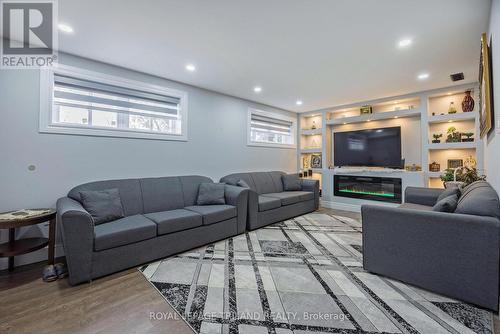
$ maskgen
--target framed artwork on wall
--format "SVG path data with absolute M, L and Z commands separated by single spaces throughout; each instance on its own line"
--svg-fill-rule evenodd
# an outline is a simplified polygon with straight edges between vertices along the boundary
M 493 109 L 491 83 L 491 60 L 490 49 L 488 45 L 487 37 L 486 33 L 483 33 L 481 39 L 480 67 L 479 70 L 479 101 L 480 123 L 480 134 L 481 138 L 488 134 L 492 127 L 492 119 Z
M 311 158 L 311 168 L 322 168 L 322 156 L 320 155 L 312 155 Z
M 447 168 L 449 169 L 453 169 L 463 167 L 464 163 L 463 159 L 448 159 L 447 162 Z

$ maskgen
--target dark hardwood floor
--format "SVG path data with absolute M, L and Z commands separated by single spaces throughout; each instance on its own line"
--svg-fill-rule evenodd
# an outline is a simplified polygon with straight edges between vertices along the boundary
M 49 283 L 42 282 L 41 273 L 45 264 L 41 263 L 14 269 L 12 273 L 4 272 L 0 273 L 0 333 L 150 333 L 193 334 L 192 330 L 180 318 L 172 319 L 176 313 L 152 287 L 137 269 L 132 269 L 96 280 L 89 284 L 82 284 L 72 288 L 68 283 L 68 279 L 64 279 Z M 168 320 L 158 320 L 150 319 L 150 312 L 161 312 L 168 314 Z
M 41 275 L 45 262 L 16 268 L 14 272 L 0 271 L 0 333 L 148 333 L 191 334 L 191 330 L 179 317 L 172 319 L 176 314 L 166 301 L 151 286 L 137 269 L 132 269 L 96 280 L 89 284 L 82 284 L 72 288 L 65 279 L 49 283 L 42 282 Z M 170 318 L 165 320 L 150 319 L 150 312 L 161 312 Z M 347 212 L 334 211 L 338 214 L 356 218 L 360 215 Z M 495 315 L 495 333 L 500 334 L 500 322 Z M 332 213 L 334 210 L 320 209 Z

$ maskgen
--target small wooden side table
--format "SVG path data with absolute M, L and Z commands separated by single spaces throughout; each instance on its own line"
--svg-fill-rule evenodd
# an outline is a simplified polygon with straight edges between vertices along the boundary
M 56 211 L 51 209 L 35 209 L 31 210 L 21 210 L 12 212 L 0 213 L 0 229 L 9 229 L 9 241 L 0 245 L 0 257 L 9 257 L 8 266 L 9 271 L 14 270 L 14 256 L 29 253 L 43 248 L 48 245 L 48 264 L 54 264 L 55 248 Z M 27 238 L 15 240 L 15 229 L 21 227 L 39 224 L 49 221 L 49 238 L 43 238 L 39 237 L 35 238 Z

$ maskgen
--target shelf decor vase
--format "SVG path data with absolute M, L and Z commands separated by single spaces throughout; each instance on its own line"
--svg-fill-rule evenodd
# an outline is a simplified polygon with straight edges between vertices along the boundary
M 471 95 L 471 91 L 469 90 L 465 92 L 465 96 L 462 102 L 462 108 L 463 112 L 471 112 L 474 110 L 475 102 L 472 96 Z
M 457 110 L 454 104 L 454 102 L 450 102 L 450 104 L 448 110 L 448 114 L 453 114 L 457 113 Z

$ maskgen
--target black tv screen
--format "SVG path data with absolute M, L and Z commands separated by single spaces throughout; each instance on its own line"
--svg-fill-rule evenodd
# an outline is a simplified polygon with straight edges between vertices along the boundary
M 391 127 L 389 128 L 383 128 L 344 132 L 334 132 L 334 163 L 336 167 L 349 166 L 363 166 L 376 167 L 401 168 L 401 127 Z

